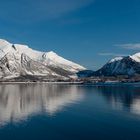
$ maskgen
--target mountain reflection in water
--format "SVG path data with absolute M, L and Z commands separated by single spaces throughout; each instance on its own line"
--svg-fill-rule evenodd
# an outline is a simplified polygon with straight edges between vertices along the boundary
M 76 85 L 42 84 L 4 84 L 0 85 L 0 126 L 4 125 L 10 122 L 20 122 L 20 121 L 28 119 L 28 117 L 35 115 L 46 113 L 48 115 L 52 116 L 57 115 L 56 113 L 60 111 L 60 112 L 64 110 L 65 107 L 78 102 L 82 110 L 81 104 L 84 108 L 85 108 L 89 109 L 88 104 L 92 105 L 92 110 L 96 110 L 96 107 L 100 106 L 105 107 L 103 106 L 107 106 L 107 108 L 118 110 L 123 112 L 124 113 L 128 113 L 140 115 L 140 86 L 131 85 L 127 86 L 108 86 Z M 100 101 L 104 101 L 105 102 L 100 102 Z
M 97 86 L 96 89 L 96 93 L 97 93 L 101 96 L 105 98 L 105 99 L 114 109 L 119 110 L 125 111 L 139 115 L 140 115 L 140 85 L 134 84 L 130 85 L 125 85 L 121 86 L 123 85 L 113 86 Z
M 0 125 L 5 124 L 11 121 L 16 122 L 27 119 L 28 116 L 37 114 L 42 112 L 46 112 L 49 115 L 54 115 L 56 112 L 61 110 L 66 105 L 82 99 L 83 97 L 82 91 L 77 87 L 73 85 L 74 86 L 59 85 L 39 84 L 11 84 L 7 85 L 0 85 Z

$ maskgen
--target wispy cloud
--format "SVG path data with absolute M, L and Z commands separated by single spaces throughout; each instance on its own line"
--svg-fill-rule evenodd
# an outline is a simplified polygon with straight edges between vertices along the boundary
M 93 20 L 90 18 L 85 17 L 83 18 L 68 18 L 60 19 L 58 22 L 58 24 L 62 25 L 66 25 L 79 24 L 91 22 Z
M 127 56 L 127 54 L 122 54 L 116 53 L 104 52 L 100 52 L 102 53 L 98 53 L 98 55 L 103 56 L 112 56 L 116 57 L 123 56 Z
M 136 50 L 140 50 L 140 43 L 130 43 L 128 44 L 118 44 L 113 46 L 116 46 L 121 47 L 125 49 Z
M 47 16 L 56 17 L 54 18 L 62 16 L 70 12 L 72 12 L 80 8 L 87 6 L 93 2 L 95 1 L 93 0 L 50 0 L 46 1 L 46 6 L 44 6 L 44 11 L 45 9 L 48 14 Z M 40 6 L 43 7 L 44 3 L 43 5 Z
M 0 19 L 3 19 L 11 21 L 21 21 L 25 22 L 30 21 L 32 22 L 40 20 L 53 19 L 60 18 L 66 15 L 79 9 L 87 6 L 94 2 L 96 0 L 11 0 L 13 1 L 5 0 L 1 0 L 0 9 Z

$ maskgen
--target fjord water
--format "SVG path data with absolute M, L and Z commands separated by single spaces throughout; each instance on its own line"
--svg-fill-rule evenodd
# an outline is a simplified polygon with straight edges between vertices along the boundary
M 60 140 L 94 140 L 105 140 L 103 139 L 112 140 L 132 140 L 136 140 L 140 139 L 140 84 L 118 85 L 100 85 L 96 86 L 90 85 L 73 85 L 51 84 L 2 84 L 0 87 L 0 140 L 23 140 L 27 139 L 32 140 Z

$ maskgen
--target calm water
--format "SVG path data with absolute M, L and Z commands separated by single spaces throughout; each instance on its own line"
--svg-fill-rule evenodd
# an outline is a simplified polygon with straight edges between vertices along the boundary
M 23 140 L 27 139 L 32 140 L 93 140 L 136 140 L 140 140 L 140 85 L 107 86 L 77 85 L 62 85 L 40 84 L 11 84 L 7 85 L 0 85 L 0 140 Z

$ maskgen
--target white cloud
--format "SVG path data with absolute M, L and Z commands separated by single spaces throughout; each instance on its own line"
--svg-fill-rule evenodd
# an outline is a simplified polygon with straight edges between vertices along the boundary
M 140 43 L 131 43 L 127 44 L 121 44 L 115 45 L 113 46 L 118 46 L 124 48 L 125 49 L 136 50 L 140 50 Z
M 127 56 L 127 54 L 122 54 L 116 53 L 104 52 L 100 52 L 102 53 L 98 53 L 98 55 L 103 56 L 116 56 L 114 57 L 123 56 Z

